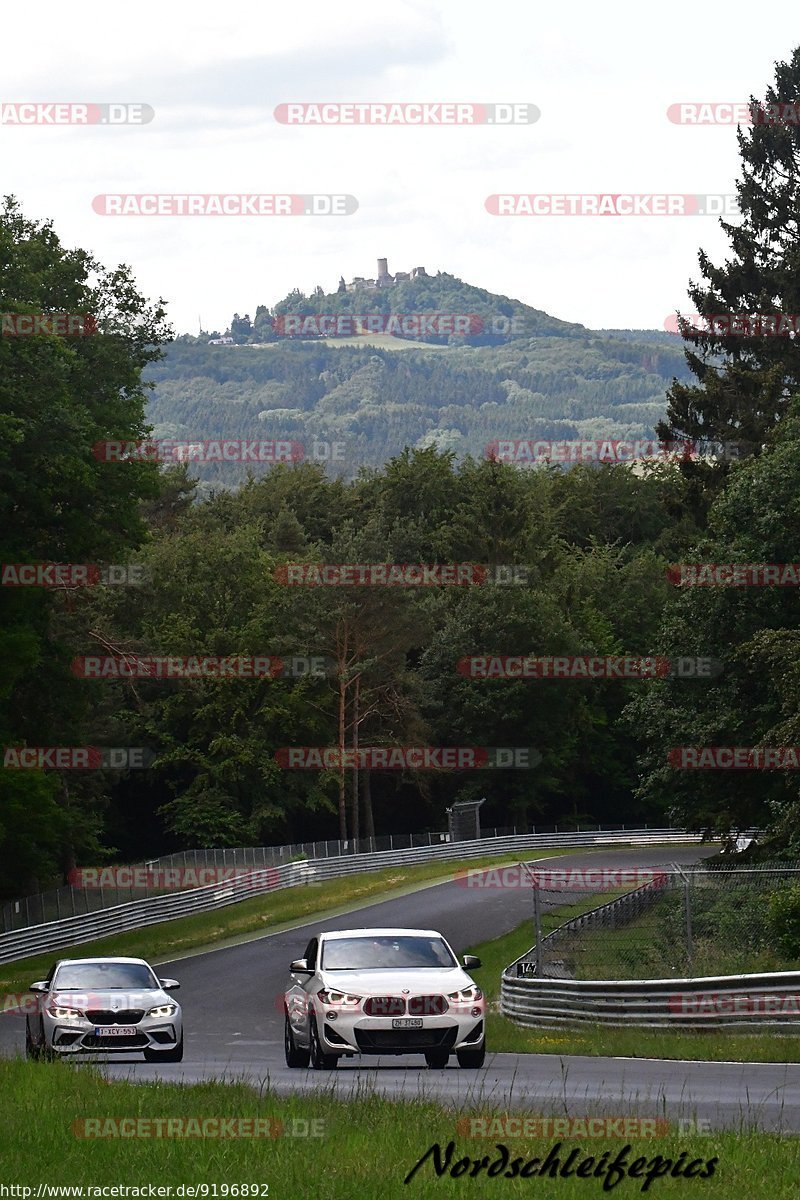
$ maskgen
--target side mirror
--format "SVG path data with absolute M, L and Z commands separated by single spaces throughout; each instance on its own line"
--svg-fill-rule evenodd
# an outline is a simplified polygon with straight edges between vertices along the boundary
M 172 990 L 179 989 L 181 985 L 177 980 L 166 978 L 168 979 L 159 979 L 159 983 L 164 990 Z
M 48 986 L 47 981 L 37 981 L 28 986 L 30 992 L 46 993 L 48 990 Z
M 290 972 L 298 974 L 303 973 L 311 974 L 312 971 L 308 964 L 307 960 L 304 958 L 300 958 L 293 961 L 290 965 Z
M 467 968 L 476 969 L 482 967 L 482 961 L 478 956 L 466 954 L 463 959 L 463 965 Z

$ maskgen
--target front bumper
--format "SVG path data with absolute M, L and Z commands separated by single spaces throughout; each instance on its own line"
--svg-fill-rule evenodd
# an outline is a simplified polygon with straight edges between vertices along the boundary
M 338 1014 L 332 1022 L 324 1010 L 317 1013 L 317 1030 L 323 1050 L 329 1053 L 394 1054 L 423 1053 L 427 1051 L 443 1051 L 452 1052 L 464 1048 L 478 1048 L 484 1040 L 484 1016 L 445 1016 L 421 1018 L 421 1026 L 414 1028 L 395 1028 L 390 1017 L 370 1017 L 360 1014 L 354 1016 Z
M 97 1026 L 87 1019 L 82 1018 L 66 1021 L 55 1018 L 45 1018 L 45 1032 L 47 1047 L 60 1054 L 105 1053 L 117 1053 L 147 1050 L 172 1050 L 178 1045 L 182 1034 L 182 1023 L 177 1014 L 164 1020 L 146 1018 L 133 1025 L 117 1027 L 132 1031 L 123 1034 L 111 1032 L 114 1026 Z

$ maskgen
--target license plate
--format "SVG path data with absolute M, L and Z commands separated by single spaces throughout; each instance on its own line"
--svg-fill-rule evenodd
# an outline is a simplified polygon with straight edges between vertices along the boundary
M 136 1027 L 110 1026 L 95 1026 L 94 1033 L 96 1037 L 124 1037 L 136 1036 L 137 1032 Z
M 419 1028 L 423 1028 L 423 1023 L 422 1019 L 414 1018 L 401 1018 L 392 1020 L 392 1028 L 396 1029 Z

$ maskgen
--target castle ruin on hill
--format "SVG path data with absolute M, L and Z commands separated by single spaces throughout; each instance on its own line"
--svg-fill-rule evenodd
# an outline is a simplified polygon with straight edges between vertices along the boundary
M 346 285 L 346 291 L 351 292 L 359 290 L 375 290 L 392 286 L 397 283 L 410 281 L 419 277 L 427 277 L 427 273 L 424 267 L 415 267 L 409 272 L 398 272 L 392 276 L 388 271 L 388 259 L 380 257 L 377 261 L 377 277 L 373 279 L 355 276 L 350 283 Z

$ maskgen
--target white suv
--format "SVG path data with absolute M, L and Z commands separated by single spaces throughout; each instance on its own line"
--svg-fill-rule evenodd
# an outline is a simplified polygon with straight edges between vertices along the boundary
M 366 928 L 323 933 L 311 939 L 303 957 L 290 963 L 292 980 L 285 993 L 285 1050 L 287 1066 L 332 1069 L 341 1056 L 422 1054 L 430 1068 L 444 1068 L 453 1052 L 462 1068 L 480 1069 L 485 1059 L 485 1001 L 483 993 L 459 963 L 451 947 L 438 931 L 401 928 Z M 482 965 L 476 956 L 466 955 L 462 966 L 474 969 Z

